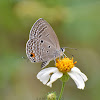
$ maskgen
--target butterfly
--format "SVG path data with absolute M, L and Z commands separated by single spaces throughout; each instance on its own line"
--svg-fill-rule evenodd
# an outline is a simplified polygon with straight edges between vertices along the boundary
M 41 18 L 37 20 L 33 25 L 30 31 L 29 38 L 29 39 L 26 44 L 26 54 L 29 60 L 33 63 L 38 62 L 36 63 L 42 62 L 41 67 L 42 68 L 43 68 L 48 65 L 51 60 L 55 60 L 56 58 L 60 57 L 64 54 L 65 50 L 65 48 L 60 48 L 59 42 L 57 37 L 54 31 L 48 22 L 42 18 Z

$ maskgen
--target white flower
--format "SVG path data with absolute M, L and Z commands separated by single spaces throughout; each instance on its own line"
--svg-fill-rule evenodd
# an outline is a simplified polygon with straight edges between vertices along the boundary
M 76 84 L 78 89 L 84 89 L 85 85 L 85 83 L 88 79 L 86 75 L 80 71 L 77 67 L 74 67 L 74 63 L 70 63 L 72 64 L 68 63 L 69 62 L 73 61 L 73 58 L 72 60 L 68 59 L 67 60 L 65 59 L 61 60 L 63 61 L 58 62 L 57 67 L 52 67 L 46 68 L 42 70 L 37 74 L 37 78 L 45 85 L 52 87 L 52 83 L 63 76 L 64 72 L 67 70 L 68 75 L 73 79 Z M 71 66 L 69 70 L 69 68 L 69 64 L 72 65 Z M 65 66 L 66 64 L 67 67 L 66 68 L 68 69 L 65 69 Z M 63 66 L 61 65 L 62 63 L 63 65 Z M 64 64 L 64 62 L 65 64 L 64 66 Z M 73 68 L 72 66 L 73 64 Z M 67 61 L 67 64 L 66 63 Z M 59 65 L 61 66 L 58 66 Z
M 63 75 L 64 74 L 57 69 L 59 68 L 53 67 L 48 67 L 50 68 L 46 68 L 42 70 L 37 74 L 37 78 L 45 85 L 52 87 L 52 83 L 57 80 L 57 79 L 62 77 Z M 73 67 L 69 73 L 68 71 L 68 75 L 73 79 L 77 86 L 77 88 L 82 89 L 84 89 L 85 85 L 85 82 L 88 80 L 85 74 L 80 71 L 77 67 Z

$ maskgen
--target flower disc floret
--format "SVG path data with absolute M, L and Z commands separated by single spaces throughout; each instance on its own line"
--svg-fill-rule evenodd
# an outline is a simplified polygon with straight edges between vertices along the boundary
M 65 73 L 70 71 L 74 66 L 77 62 L 76 60 L 73 64 L 73 57 L 72 59 L 68 58 L 61 58 L 63 59 L 58 60 L 60 59 L 56 59 L 56 66 L 59 70 L 60 72 Z

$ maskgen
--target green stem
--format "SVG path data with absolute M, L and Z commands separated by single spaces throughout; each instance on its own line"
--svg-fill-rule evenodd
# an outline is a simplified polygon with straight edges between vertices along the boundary
M 64 90 L 65 82 L 62 82 L 62 86 L 60 94 L 58 100 L 61 100 L 62 96 Z

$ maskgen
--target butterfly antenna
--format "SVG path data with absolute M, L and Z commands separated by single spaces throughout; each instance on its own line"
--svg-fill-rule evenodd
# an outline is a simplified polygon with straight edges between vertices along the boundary
M 64 49 L 68 48 L 68 49 L 79 50 L 77 48 L 73 48 L 67 47 L 63 47 Z M 70 51 L 66 50 L 73 58 L 75 56 L 69 52 Z
M 71 49 L 78 50 L 77 48 L 73 48 L 67 47 L 62 47 L 65 48 Z
M 67 50 L 66 50 L 73 58 L 75 56 L 73 55 Z

